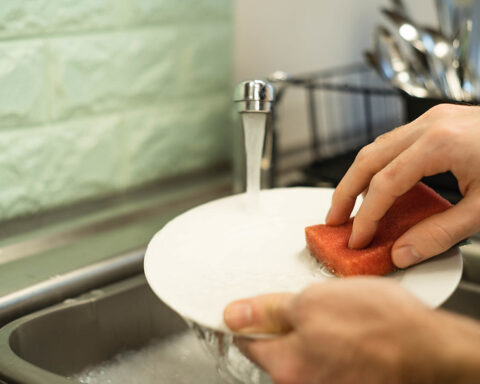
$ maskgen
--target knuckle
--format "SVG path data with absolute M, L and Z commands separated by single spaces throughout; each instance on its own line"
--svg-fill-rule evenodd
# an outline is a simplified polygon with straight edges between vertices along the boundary
M 397 169 L 398 165 L 396 163 L 392 163 L 387 167 L 385 168 L 377 174 L 381 181 L 383 185 L 389 185 L 393 184 L 398 173 Z
M 369 190 L 376 191 L 376 192 L 385 190 L 389 181 L 388 177 L 385 172 L 380 172 L 375 175 L 372 178 L 370 183 Z
M 369 162 L 370 159 L 372 155 L 374 149 L 372 144 L 369 144 L 361 148 L 356 157 L 356 162 L 360 164 L 362 163 Z
M 432 242 L 440 249 L 444 250 L 449 248 L 456 243 L 454 235 L 446 228 L 441 224 L 437 222 L 433 222 L 427 232 Z
M 362 174 L 369 174 L 373 172 L 374 166 L 374 161 L 375 157 L 373 144 L 369 144 L 361 149 L 358 153 L 355 159 L 354 164 L 357 168 L 358 171 Z
M 429 131 L 431 135 L 435 138 L 440 139 L 447 138 L 455 134 L 456 130 L 455 127 L 444 122 L 440 122 L 442 123 L 438 123 L 433 127 Z
M 440 117 L 440 118 L 451 115 L 451 114 L 456 112 L 458 110 L 458 106 L 454 104 L 443 103 L 434 106 L 427 111 L 426 115 L 433 117 Z
M 378 144 L 379 143 L 389 138 L 393 131 L 389 132 L 387 132 L 380 135 L 375 138 L 374 143 Z

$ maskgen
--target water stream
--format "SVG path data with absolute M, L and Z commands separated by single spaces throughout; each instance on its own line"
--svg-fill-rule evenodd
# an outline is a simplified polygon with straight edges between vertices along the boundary
M 242 118 L 245 141 L 246 163 L 246 188 L 248 203 L 249 207 L 255 208 L 258 204 L 259 194 L 261 186 L 261 163 L 265 132 L 265 128 L 267 115 L 264 113 L 243 113 L 241 117 Z
M 267 374 L 243 355 L 236 346 L 232 335 L 225 334 L 208 329 L 188 321 L 190 327 L 196 334 L 202 344 L 215 359 L 217 364 L 217 368 L 220 376 L 227 382 L 233 384 L 269 384 L 271 381 Z M 265 137 L 266 121 L 267 115 L 264 113 L 241 113 L 245 143 L 246 165 L 246 209 L 253 215 L 258 212 L 259 206 L 259 197 L 261 186 L 261 164 L 264 141 Z

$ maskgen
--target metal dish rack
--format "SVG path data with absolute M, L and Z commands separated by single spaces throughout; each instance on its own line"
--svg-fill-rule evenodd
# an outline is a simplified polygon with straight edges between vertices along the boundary
M 466 104 L 461 102 L 438 99 L 423 99 L 410 96 L 394 88 L 366 64 L 356 64 L 329 70 L 302 75 L 289 77 L 273 82 L 277 88 L 276 111 L 281 108 L 284 95 L 293 87 L 302 88 L 306 92 L 310 140 L 308 147 L 312 161 L 302 168 L 302 178 L 291 183 L 292 186 L 324 186 L 335 187 L 353 162 L 360 148 L 371 142 L 378 136 L 414 119 L 435 105 L 443 102 Z M 421 179 L 454 204 L 462 198 L 456 180 L 450 172 Z
M 359 149 L 370 142 L 376 137 L 402 124 L 405 120 L 405 116 L 402 99 L 400 93 L 379 77 L 375 71 L 363 64 L 355 64 L 330 70 L 326 70 L 272 81 L 277 91 L 275 110 L 283 107 L 282 102 L 286 93 L 294 87 L 304 89 L 307 101 L 306 105 L 309 125 L 309 142 L 308 149 L 313 160 L 304 170 L 306 178 L 298 183 L 305 185 L 322 185 L 329 184 L 336 185 L 354 158 Z

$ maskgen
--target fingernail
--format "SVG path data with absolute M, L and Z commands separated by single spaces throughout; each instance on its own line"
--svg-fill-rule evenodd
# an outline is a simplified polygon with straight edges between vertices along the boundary
M 348 246 L 350 249 L 354 249 L 354 247 L 356 240 L 357 237 L 353 231 L 352 232 L 349 239 L 348 244 Z
M 225 322 L 230 329 L 235 330 L 239 330 L 247 327 L 251 325 L 252 321 L 252 308 L 250 304 L 243 302 L 239 302 L 228 305 L 225 310 L 224 317 Z
M 331 207 L 327 213 L 325 220 L 326 223 L 328 224 L 330 217 L 331 211 Z
M 421 257 L 417 251 L 413 247 L 409 246 L 403 246 L 393 251 L 392 256 L 392 260 L 396 266 L 400 268 L 404 268 L 417 263 L 421 261 Z

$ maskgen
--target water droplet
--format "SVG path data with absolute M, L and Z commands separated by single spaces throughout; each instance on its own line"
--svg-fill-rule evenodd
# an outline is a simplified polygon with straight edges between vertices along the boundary
M 331 278 L 336 276 L 325 266 L 323 264 L 320 270 L 321 273 L 325 276 Z

